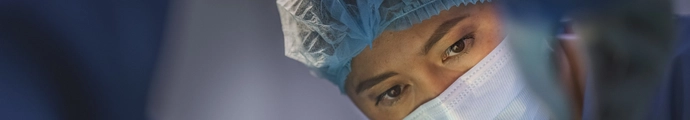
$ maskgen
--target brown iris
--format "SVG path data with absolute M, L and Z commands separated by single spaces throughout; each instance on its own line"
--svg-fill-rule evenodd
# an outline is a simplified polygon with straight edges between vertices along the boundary
M 463 51 L 465 48 L 465 42 L 464 40 L 460 40 L 456 42 L 450 47 L 450 52 L 458 53 Z

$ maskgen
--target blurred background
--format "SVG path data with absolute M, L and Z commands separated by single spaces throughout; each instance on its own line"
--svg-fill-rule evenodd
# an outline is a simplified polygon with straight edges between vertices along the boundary
M 247 120 L 255 119 L 266 120 L 293 120 L 314 119 L 343 120 L 366 119 L 345 95 L 341 95 L 337 87 L 327 81 L 313 77 L 305 66 L 294 60 L 285 57 L 282 31 L 275 0 L 150 0 L 146 1 L 98 0 L 69 0 L 61 1 L 39 0 L 0 0 L 0 120 L 73 120 L 77 119 L 94 120 L 141 120 L 145 119 L 164 120 Z M 673 4 L 676 15 L 690 16 L 690 2 L 686 0 L 675 0 Z
M 285 56 L 282 30 L 277 8 L 274 0 L 248 0 L 244 1 L 222 0 L 180 0 L 173 3 L 177 9 L 171 11 L 174 15 L 170 16 L 169 27 L 170 32 L 166 36 L 167 40 L 161 56 L 157 78 L 152 87 L 152 96 L 150 100 L 152 118 L 163 120 L 189 120 L 193 119 L 208 120 L 224 120 L 229 119 L 246 120 L 255 119 L 268 120 L 289 119 L 293 120 L 312 119 L 325 119 L 344 120 L 365 119 L 346 95 L 341 95 L 337 87 L 326 80 L 319 79 L 311 75 L 306 67 L 302 64 Z
M 326 81 L 311 76 L 305 65 L 284 56 L 283 38 L 280 21 L 275 0 L 159 0 L 141 1 L 101 0 L 95 1 L 83 0 L 52 1 L 48 0 L 0 0 L 0 119 L 7 120 L 63 119 L 68 120 L 80 119 L 89 120 L 130 120 L 145 119 L 168 120 L 239 120 L 314 119 L 349 120 L 365 118 L 346 96 L 340 94 L 336 86 Z

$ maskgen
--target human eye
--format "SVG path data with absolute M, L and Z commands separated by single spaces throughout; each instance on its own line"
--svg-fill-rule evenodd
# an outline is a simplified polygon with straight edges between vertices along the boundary
M 458 55 L 463 52 L 466 52 L 467 46 L 468 48 L 467 43 L 471 41 L 469 40 L 474 40 L 474 35 L 475 34 L 471 33 L 464 36 L 458 40 L 446 49 L 445 52 L 444 56 L 442 60 L 444 61 L 449 58 L 454 56 Z
M 377 100 L 375 105 L 377 106 L 380 104 L 387 105 L 385 106 L 390 106 L 397 102 L 400 98 L 401 95 L 403 91 L 407 87 L 405 87 L 401 85 L 397 85 L 390 88 L 384 92 L 377 96 Z

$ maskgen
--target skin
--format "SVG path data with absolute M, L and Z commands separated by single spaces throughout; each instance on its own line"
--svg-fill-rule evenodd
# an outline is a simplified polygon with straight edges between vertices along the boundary
M 562 82 L 561 83 L 565 92 L 569 95 L 569 99 L 572 100 L 570 104 L 571 108 L 572 119 L 578 120 L 581 119 L 581 116 L 577 116 L 582 114 L 584 94 L 586 77 L 585 71 L 586 64 L 583 56 L 586 56 L 580 52 L 584 50 L 577 47 L 582 45 L 577 38 L 559 38 L 560 44 L 560 49 L 557 49 L 559 53 L 558 57 L 560 57 L 560 73 Z M 575 34 L 571 26 L 573 26 L 572 23 L 567 23 L 565 29 L 566 32 L 563 34 Z
M 367 47 L 360 54 L 353 58 L 351 65 L 352 69 L 346 80 L 345 87 L 347 95 L 366 116 L 371 119 L 402 119 L 422 104 L 434 98 L 440 94 L 458 78 L 471 68 L 492 51 L 505 38 L 498 11 L 493 3 L 479 3 L 475 5 L 461 5 L 450 9 L 401 31 L 384 31 L 373 43 L 371 48 Z M 426 53 L 426 46 L 434 34 L 440 39 L 429 47 Z M 436 33 L 438 28 L 449 25 L 447 32 Z M 464 46 L 464 49 L 452 49 L 454 47 Z M 448 52 L 449 48 L 458 52 Z

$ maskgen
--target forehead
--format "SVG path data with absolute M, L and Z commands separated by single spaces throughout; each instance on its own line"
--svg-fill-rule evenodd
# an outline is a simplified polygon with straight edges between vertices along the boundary
M 374 74 L 384 72 L 388 70 L 395 69 L 398 67 L 410 67 L 405 65 L 406 61 L 420 60 L 421 56 L 415 53 L 420 53 L 424 44 L 433 33 L 435 29 L 444 22 L 448 20 L 469 14 L 468 19 L 472 17 L 471 13 L 477 11 L 474 7 L 476 5 L 471 5 L 472 7 L 468 6 L 456 7 L 450 9 L 446 11 L 443 11 L 439 14 L 412 26 L 408 29 L 397 31 L 393 31 L 387 30 L 380 34 L 373 42 L 371 48 L 367 47 L 359 54 L 353 58 L 351 66 L 352 70 L 346 82 L 357 83 L 361 80 Z

